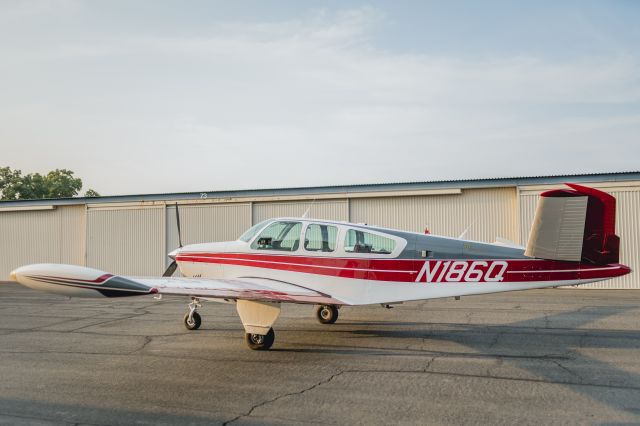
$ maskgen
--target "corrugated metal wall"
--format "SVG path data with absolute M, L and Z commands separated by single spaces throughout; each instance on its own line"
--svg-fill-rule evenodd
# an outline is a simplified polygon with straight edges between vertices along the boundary
M 338 200 L 320 200 L 313 202 L 309 201 L 291 202 L 258 202 L 253 204 L 253 223 L 255 224 L 267 219 L 278 217 L 302 217 L 307 210 L 309 210 L 308 217 L 312 218 L 344 221 L 348 220 L 348 200 L 344 199 Z
M 532 192 L 524 191 L 519 194 L 519 206 L 518 210 L 519 220 L 519 240 L 521 245 L 526 246 L 530 229 L 533 223 L 539 194 L 543 191 Z
M 469 228 L 464 238 L 478 241 L 493 242 L 499 237 L 516 241 L 518 236 L 516 216 L 516 188 L 498 188 L 496 189 L 475 189 L 463 190 L 461 194 L 406 197 L 374 198 L 352 199 L 350 207 L 350 222 L 362 223 L 423 233 L 425 228 L 438 235 L 457 237 Z
M 616 197 L 617 208 L 616 213 L 616 231 L 621 240 L 620 251 L 620 262 L 630 267 L 634 271 L 640 271 L 640 227 L 638 223 L 638 212 L 640 212 L 640 188 L 624 188 L 593 185 L 593 186 L 605 191 Z M 539 194 L 544 190 L 526 191 L 520 193 L 520 235 L 522 243 L 526 245 L 528 235 L 533 219 Z M 640 280 L 637 272 L 635 272 L 622 277 L 598 283 L 582 286 L 580 288 L 621 289 L 640 289 Z
M 109 208 L 101 209 L 88 209 L 87 214 L 87 236 L 86 261 L 88 266 L 118 274 L 159 276 L 163 271 L 165 263 L 165 211 L 164 206 L 158 207 L 131 208 L 113 209 Z
M 60 215 L 60 227 L 61 231 L 60 246 L 60 262 L 70 264 L 85 265 L 86 231 L 86 208 L 83 204 L 79 206 L 66 206 L 57 209 Z
M 205 242 L 211 242 L 235 240 L 246 230 L 251 227 L 251 205 L 247 203 L 240 203 L 236 204 L 205 205 L 191 206 L 179 206 L 181 226 L 182 241 L 184 245 Z M 175 206 L 167 206 L 166 219 L 167 253 L 178 247 L 177 223 Z
M 84 263 L 84 206 L 64 206 L 52 210 L 0 212 L 0 280 L 5 280 L 13 269 L 26 264 L 37 263 L 67 263 L 80 265 Z
M 233 240 L 253 224 L 272 217 L 301 217 L 309 208 L 309 217 L 342 220 L 420 232 L 427 226 L 432 233 L 457 237 L 468 227 L 466 239 L 493 242 L 497 236 L 525 245 L 533 218 L 539 194 L 546 186 L 513 188 L 465 189 L 459 194 L 319 200 L 315 201 L 290 201 L 189 205 L 180 206 L 183 243 Z M 132 275 L 160 275 L 168 263 L 167 253 L 177 247 L 175 206 L 151 206 L 111 207 L 106 204 L 98 207 L 61 206 L 51 210 L 25 211 L 0 211 L 0 278 L 6 278 L 11 270 L 23 264 L 49 262 L 84 264 L 111 272 Z M 640 185 L 606 184 L 595 185 L 613 194 L 618 199 L 617 230 L 621 238 L 621 261 L 640 272 L 640 225 L 637 220 L 640 209 Z M 622 278 L 590 286 L 596 288 L 640 288 L 640 280 L 637 272 Z

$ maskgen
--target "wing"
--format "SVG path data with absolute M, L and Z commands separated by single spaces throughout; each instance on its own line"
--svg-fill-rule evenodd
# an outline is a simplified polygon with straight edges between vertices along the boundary
M 261 278 L 225 279 L 173 277 L 153 278 L 145 278 L 125 277 L 128 279 L 150 288 L 156 289 L 158 294 L 200 297 L 204 298 L 237 299 L 263 301 L 273 301 L 295 303 L 320 304 L 335 304 L 344 305 L 348 304 L 329 295 L 289 283 L 275 280 Z
M 158 293 L 160 294 L 225 299 L 239 299 L 261 301 L 273 301 L 295 303 L 347 305 L 347 303 L 320 292 L 289 283 L 263 278 L 224 279 L 173 277 L 142 278 L 113 275 L 100 270 L 74 265 L 52 264 L 35 264 L 21 267 L 11 273 L 11 279 L 28 287 L 71 297 L 123 297 Z

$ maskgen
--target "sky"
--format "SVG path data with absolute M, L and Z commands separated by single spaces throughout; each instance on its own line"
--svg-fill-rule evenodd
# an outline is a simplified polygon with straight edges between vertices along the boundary
M 66 167 L 103 195 L 223 190 L 628 171 L 640 170 L 640 1 L 370 1 L 152 1 L 0 0 L 0 164 L 30 173 Z

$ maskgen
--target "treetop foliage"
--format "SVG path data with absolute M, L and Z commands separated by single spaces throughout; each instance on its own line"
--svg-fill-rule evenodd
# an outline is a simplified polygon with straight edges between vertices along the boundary
M 0 167 L 0 200 L 18 200 L 52 198 L 64 198 L 76 196 L 82 187 L 82 179 L 74 177 L 74 172 L 66 169 L 57 169 L 49 172 L 45 175 L 34 173 L 23 175 L 21 170 L 13 170 L 9 167 Z M 100 196 L 97 192 L 91 189 L 87 191 L 86 196 Z

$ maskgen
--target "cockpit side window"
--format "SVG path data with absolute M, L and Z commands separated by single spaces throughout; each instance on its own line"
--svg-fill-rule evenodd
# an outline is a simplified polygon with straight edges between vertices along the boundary
M 391 254 L 395 248 L 396 242 L 395 240 L 378 235 L 358 230 L 350 229 L 347 232 L 345 239 L 345 246 L 344 248 L 346 252 L 357 253 L 387 254 Z
M 264 250 L 295 251 L 299 248 L 300 236 L 302 225 L 300 222 L 283 222 L 274 222 L 266 227 L 254 241 L 251 245 L 251 249 Z
M 307 251 L 331 252 L 335 251 L 338 228 L 334 226 L 319 224 L 309 224 L 305 232 L 304 247 Z

